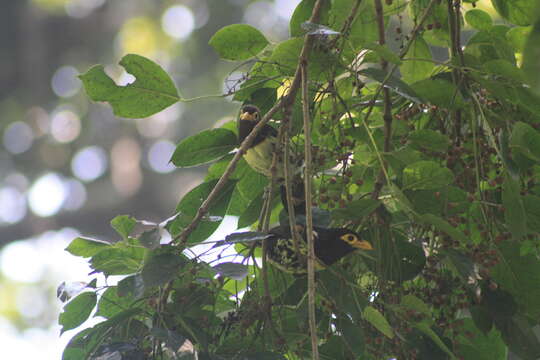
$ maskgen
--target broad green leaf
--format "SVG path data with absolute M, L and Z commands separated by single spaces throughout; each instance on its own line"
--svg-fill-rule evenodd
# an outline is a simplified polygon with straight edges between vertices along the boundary
M 454 175 L 447 167 L 441 167 L 437 162 L 424 160 L 416 162 L 406 167 L 403 171 L 403 185 L 405 189 L 420 190 L 438 189 L 451 184 L 454 180 Z
M 90 261 L 90 265 L 94 270 L 102 272 L 107 276 L 112 275 L 122 275 L 135 273 L 140 269 L 146 249 L 140 247 L 131 246 L 122 248 L 113 247 L 106 249 L 100 251 L 93 256 Z
M 364 308 L 363 314 L 363 318 L 371 324 L 388 338 L 393 339 L 394 335 L 392 328 L 386 319 L 378 310 L 370 306 Z
M 63 311 L 59 316 L 59 324 L 62 325 L 61 333 L 71 329 L 74 329 L 88 319 L 96 304 L 97 300 L 97 295 L 93 292 L 83 292 L 65 305 Z
M 357 220 L 369 215 L 382 204 L 377 200 L 366 198 L 353 201 L 348 204 L 346 208 L 342 208 L 338 209 L 332 211 L 332 217 L 344 220 Z
M 112 245 L 108 243 L 100 240 L 90 239 L 91 238 L 76 237 L 65 250 L 73 255 L 83 257 L 91 257 L 101 250 L 111 246 Z
M 513 153 L 518 152 L 530 159 L 539 163 L 540 159 L 540 134 L 534 128 L 527 124 L 522 122 L 515 123 L 513 128 L 510 140 L 510 147 Z
M 146 289 L 165 284 L 167 282 L 176 278 L 181 268 L 185 264 L 186 260 L 181 256 L 171 247 L 166 246 L 153 251 L 151 254 L 146 260 L 144 265 L 141 271 L 141 275 Z
M 531 0 L 490 0 L 497 11 L 503 18 L 516 25 L 524 26 L 529 25 L 535 20 L 537 12 L 538 2 Z
M 465 102 L 461 93 L 453 83 L 442 79 L 426 79 L 410 85 L 415 89 L 416 93 L 434 105 L 444 108 L 451 109 L 459 109 L 465 107 Z
M 375 52 L 378 56 L 382 58 L 388 62 L 393 64 L 400 65 L 402 64 L 402 62 L 398 55 L 388 48 L 388 46 L 375 43 L 371 43 L 373 44 L 368 44 L 364 46 L 367 49 L 369 49 Z
M 136 220 L 128 215 L 119 215 L 111 220 L 111 225 L 122 237 L 125 241 L 129 237 L 134 228 L 136 224 Z
M 479 9 L 471 9 L 465 13 L 465 19 L 469 25 L 476 29 L 481 30 L 488 30 L 492 27 L 493 22 L 490 15 L 484 11 Z
M 305 33 L 301 26 L 302 24 L 310 19 L 314 5 L 317 0 L 302 0 L 297 6 L 294 11 L 291 18 L 289 25 L 289 31 L 291 37 L 295 37 L 304 35 Z M 330 8 L 330 2 L 325 1 L 322 5 L 321 12 L 320 10 L 321 16 L 318 23 L 322 25 L 327 25 L 329 6 Z
M 516 52 L 523 53 L 528 37 L 532 30 L 531 26 L 526 27 L 514 27 L 509 30 L 506 34 L 506 38 Z
M 205 130 L 195 135 L 189 137 L 178 144 L 170 160 L 176 167 L 188 167 L 203 164 L 219 158 L 226 155 L 237 146 L 237 137 L 232 131 L 221 128 Z
M 228 181 L 222 190 L 210 205 L 209 211 L 205 219 L 201 221 L 197 227 L 188 238 L 188 244 L 195 244 L 207 239 L 218 227 L 224 217 L 235 188 L 236 181 Z M 181 215 L 169 224 L 168 229 L 173 237 L 177 236 L 185 227 L 189 225 L 196 214 L 201 205 L 208 196 L 216 184 L 218 180 L 214 180 L 200 184 L 183 197 L 175 211 Z
M 106 318 L 110 318 L 117 314 L 130 308 L 133 303 L 135 298 L 131 296 L 120 296 L 118 292 L 118 286 L 111 286 L 102 294 L 100 298 L 97 306 L 97 310 L 95 316 L 102 316 Z
M 483 68 L 489 73 L 503 77 L 520 83 L 524 82 L 525 78 L 521 70 L 517 67 L 508 61 L 503 59 L 496 59 L 494 60 L 488 61 L 483 64 Z
M 118 283 L 117 290 L 118 296 L 123 297 L 131 297 L 139 299 L 143 296 L 145 291 L 144 282 L 140 274 L 134 274 L 136 275 L 129 276 L 123 279 Z
M 533 360 L 540 358 L 540 343 L 536 334 L 536 332 L 533 328 L 529 319 L 520 314 L 516 314 L 514 317 L 501 323 L 495 323 L 500 331 L 505 342 L 511 352 L 519 356 L 520 359 Z
M 540 233 L 540 197 L 533 195 L 527 195 L 522 198 L 524 207 L 525 208 L 525 212 L 527 216 L 527 226 L 528 230 Z
M 385 87 L 386 87 L 394 91 L 400 95 L 414 102 L 419 103 L 423 103 L 423 102 L 416 93 L 409 85 L 397 78 L 392 75 L 385 83 Z M 369 68 L 358 71 L 358 74 L 365 76 L 378 82 L 382 84 L 388 74 L 382 70 L 374 68 Z
M 221 58 L 229 60 L 246 60 L 255 56 L 263 50 L 269 43 L 263 34 L 258 30 L 250 25 L 242 24 L 232 24 L 234 25 L 225 26 L 213 35 L 209 42 L 210 45 L 217 51 Z
M 428 43 L 421 37 L 417 37 L 413 42 L 407 53 L 402 65 L 399 67 L 404 81 L 410 84 L 427 78 L 431 75 L 436 65 L 432 61 L 432 56 Z
M 402 297 L 401 301 L 400 306 L 405 308 L 408 309 L 416 311 L 429 317 L 431 317 L 432 312 L 430 308 L 427 304 L 417 297 L 409 294 Z
M 248 266 L 240 263 L 224 262 L 212 267 L 212 269 L 221 275 L 227 277 L 229 277 L 235 280 L 240 281 L 248 275 Z
M 504 215 L 506 223 L 514 239 L 518 240 L 524 236 L 527 230 L 526 225 L 526 221 L 527 219 L 524 206 L 520 194 L 520 184 L 509 176 L 506 176 L 502 190 L 502 203 L 505 209 Z
M 426 321 L 418 323 L 414 325 L 416 326 L 415 327 L 426 335 L 442 350 L 453 360 L 457 359 L 456 357 L 448 347 L 435 332 Z
M 530 254 L 525 256 L 520 256 L 520 248 L 513 242 L 503 242 L 499 247 L 499 254 L 502 259 L 496 266 L 491 269 L 490 275 L 499 286 L 513 295 L 514 299 L 529 317 L 536 319 L 540 316 L 540 262 L 535 255 Z
M 413 148 L 419 149 L 423 149 L 431 151 L 440 152 L 446 153 L 450 144 L 450 140 L 448 136 L 437 131 L 432 130 L 428 129 L 422 129 L 413 132 L 409 134 L 409 139 Z
M 96 65 L 83 74 L 79 76 L 83 83 L 88 96 L 95 101 L 104 101 L 109 102 L 115 115 L 128 118 L 143 118 L 154 114 L 181 100 L 176 88 L 170 77 L 159 65 L 148 59 L 138 55 L 128 54 L 121 59 L 120 64 L 127 72 L 135 76 L 136 81 L 125 86 L 119 86 L 106 74 L 102 65 Z
M 337 317 L 336 322 L 336 326 L 342 335 L 342 340 L 347 344 L 347 348 L 351 350 L 356 357 L 360 357 L 364 352 L 364 346 L 365 348 L 364 339 L 364 333 L 362 327 L 352 322 L 347 315 L 343 314 Z
M 450 225 L 450 224 L 441 218 L 436 216 L 432 214 L 423 214 L 419 220 L 427 224 L 433 225 L 437 230 L 445 232 L 448 235 L 455 240 L 459 241 L 462 244 L 468 244 L 468 238 L 459 230 Z
M 538 61 L 540 58 L 540 17 L 536 22 L 526 41 L 523 53 L 523 70 L 525 73 L 529 83 L 534 91 L 538 94 L 540 94 L 540 61 Z

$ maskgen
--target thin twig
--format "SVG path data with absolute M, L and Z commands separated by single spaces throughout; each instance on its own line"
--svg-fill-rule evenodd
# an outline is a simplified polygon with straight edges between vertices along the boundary
M 392 127 L 392 102 L 390 94 L 390 90 L 384 86 L 383 91 L 384 111 L 383 115 L 384 125 L 384 147 L 383 149 L 384 153 L 388 153 L 391 147 Z M 379 40 L 379 45 L 385 45 L 385 30 L 383 8 L 381 0 L 374 0 L 377 19 Z M 382 168 L 377 177 L 372 195 L 372 199 L 377 199 L 384 184 L 385 172 Z M 381 60 L 381 67 L 384 72 L 387 72 L 388 67 L 388 63 L 383 57 Z M 387 165 L 383 158 L 382 166 L 385 170 Z
M 304 130 L 305 173 L 304 177 L 305 191 L 306 225 L 306 235 L 308 247 L 307 267 L 308 273 L 308 311 L 313 359 L 319 359 L 316 321 L 315 312 L 315 257 L 313 233 L 312 202 L 311 196 L 312 190 L 312 185 L 311 181 L 312 171 L 311 136 L 309 106 L 309 100 L 307 80 L 307 62 L 302 62 L 302 103 Z

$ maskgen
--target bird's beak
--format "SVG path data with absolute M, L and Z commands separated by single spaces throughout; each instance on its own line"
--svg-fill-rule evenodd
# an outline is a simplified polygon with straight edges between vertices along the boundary
M 241 121 L 242 120 L 253 121 L 257 118 L 256 117 L 255 113 L 250 113 L 246 111 L 247 112 L 243 112 L 240 116 Z
M 369 242 L 365 240 L 358 240 L 351 244 L 351 246 L 364 250 L 373 250 L 373 247 L 370 242 Z

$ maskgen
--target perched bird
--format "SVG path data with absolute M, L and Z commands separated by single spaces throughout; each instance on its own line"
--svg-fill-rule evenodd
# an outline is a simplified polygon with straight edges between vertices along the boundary
M 243 156 L 246 161 L 252 169 L 268 177 L 271 177 L 271 169 L 274 152 L 278 145 L 278 132 L 271 125 L 265 124 Z M 251 105 L 247 105 L 242 108 L 238 124 L 239 132 L 239 143 L 243 142 L 260 120 L 260 110 L 255 106 Z M 276 178 L 283 178 L 283 164 L 277 164 L 276 169 Z
M 350 253 L 357 249 L 368 250 L 373 250 L 371 243 L 360 238 L 358 234 L 346 228 L 322 228 L 314 227 L 314 250 L 317 261 L 315 262 L 316 270 L 320 270 L 327 266 L 331 265 Z M 307 241 L 305 231 L 305 227 L 301 225 L 297 225 L 301 239 L 296 247 L 288 227 L 277 227 L 270 230 L 269 232 L 272 236 L 267 239 L 267 257 L 269 261 L 282 270 L 290 273 L 299 274 L 307 273 Z

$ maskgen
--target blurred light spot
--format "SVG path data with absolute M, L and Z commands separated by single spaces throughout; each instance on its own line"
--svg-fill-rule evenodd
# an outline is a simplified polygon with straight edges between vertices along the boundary
M 300 2 L 300 0 L 275 0 L 274 7 L 274 11 L 281 17 L 287 20 L 290 19 L 296 7 Z
M 118 192 L 125 196 L 130 196 L 137 192 L 142 183 L 142 175 L 140 167 L 141 150 L 138 143 L 134 140 L 130 138 L 124 138 L 117 141 L 113 146 L 111 150 L 111 172 L 113 184 Z
M 175 149 L 175 145 L 171 142 L 162 140 L 155 143 L 150 147 L 148 154 L 148 160 L 150 165 L 153 170 L 159 173 L 168 173 L 175 170 L 175 166 L 171 163 L 169 161 Z
M 51 86 L 55 94 L 60 97 L 70 97 L 76 94 L 79 90 L 81 86 L 81 81 L 76 77 L 80 74 L 74 67 L 70 66 L 62 66 L 55 72 L 52 78 L 51 82 Z
M 79 136 L 81 129 L 81 125 L 80 121 L 79 116 L 70 110 L 62 110 L 53 115 L 51 123 L 51 133 L 54 139 L 61 143 L 66 143 L 70 142 L 74 140 Z
M 87 198 L 87 194 L 85 186 L 79 181 L 74 179 L 69 180 L 65 181 L 65 187 L 67 191 L 67 195 L 63 204 L 63 208 L 66 210 L 73 211 L 80 209 L 85 203 Z
M 116 82 L 118 86 L 125 86 L 130 84 L 136 81 L 136 80 L 135 76 L 124 71 L 119 77 Z
M 104 4 L 105 0 L 71 0 L 65 4 L 65 8 L 67 15 L 73 17 L 78 18 L 82 18 L 88 15 L 95 9 L 99 7 Z
M 209 19 L 209 12 L 208 5 L 206 0 L 199 0 L 193 4 L 194 6 L 193 10 L 195 19 L 194 24 L 195 29 L 197 29 L 201 28 L 206 25 Z
M 26 202 L 24 195 L 18 189 L 14 187 L 9 186 L 7 187 L 0 188 L 0 222 L 11 223 L 16 223 L 23 219 L 26 214 L 27 209 Z
M 40 288 L 32 286 L 25 286 L 17 289 L 16 304 L 18 311 L 24 318 L 29 319 L 33 319 L 37 318 L 44 313 L 47 309 L 47 302 L 45 297 L 47 294 L 43 292 Z
M 275 11 L 275 7 L 274 3 L 267 1 L 259 1 L 257 2 L 253 2 L 248 5 L 244 13 L 244 21 L 248 24 L 258 28 L 263 31 L 268 38 L 273 39 L 283 39 L 288 37 L 288 30 L 287 21 L 277 15 Z
M 44 217 L 50 216 L 55 214 L 58 212 L 65 200 L 67 195 L 64 183 L 60 176 L 54 173 L 49 173 L 44 175 L 37 180 L 30 189 L 28 196 L 29 204 L 31 209 L 36 215 Z
M 179 119 L 183 112 L 183 107 L 181 103 L 177 103 L 148 118 L 143 119 L 139 119 L 136 121 L 136 125 L 139 132 L 142 136 L 153 138 L 161 137 L 166 134 L 170 123 Z
M 8 126 L 4 132 L 3 137 L 3 142 L 4 146 L 10 153 L 15 154 L 19 154 L 24 152 L 28 150 L 31 146 L 34 138 L 32 130 L 30 126 L 24 122 L 20 121 L 17 121 L 12 123 Z
M 191 34 L 194 29 L 195 25 L 195 20 L 194 16 L 192 12 L 188 7 L 181 5 L 176 5 L 168 8 L 164 13 L 161 20 L 162 22 L 162 27 L 165 33 L 174 38 L 181 40 L 187 38 Z
M 145 17 L 135 17 L 128 20 L 122 27 L 119 34 L 120 50 L 121 54 L 130 53 L 135 53 L 147 56 L 152 55 L 156 50 L 158 43 L 158 30 L 153 20 Z
M 26 114 L 26 118 L 28 122 L 34 130 L 36 136 L 40 136 L 48 133 L 49 131 L 50 121 L 48 113 L 41 107 L 35 107 L 29 108 Z
M 81 180 L 89 182 L 94 180 L 103 175 L 107 168 L 107 153 L 101 148 L 97 146 L 92 146 L 81 149 L 77 152 L 73 158 L 71 164 L 72 173 Z
M 4 275 L 14 281 L 29 283 L 34 283 L 40 280 L 44 271 L 44 267 L 41 259 L 42 255 L 37 250 L 27 239 L 26 240 L 13 242 L 5 246 L 0 254 L 0 269 Z
M 10 185 L 14 187 L 21 192 L 25 192 L 28 188 L 29 184 L 29 180 L 26 176 L 22 174 L 17 172 L 13 172 L 5 177 L 4 182 L 4 184 L 9 186 Z

